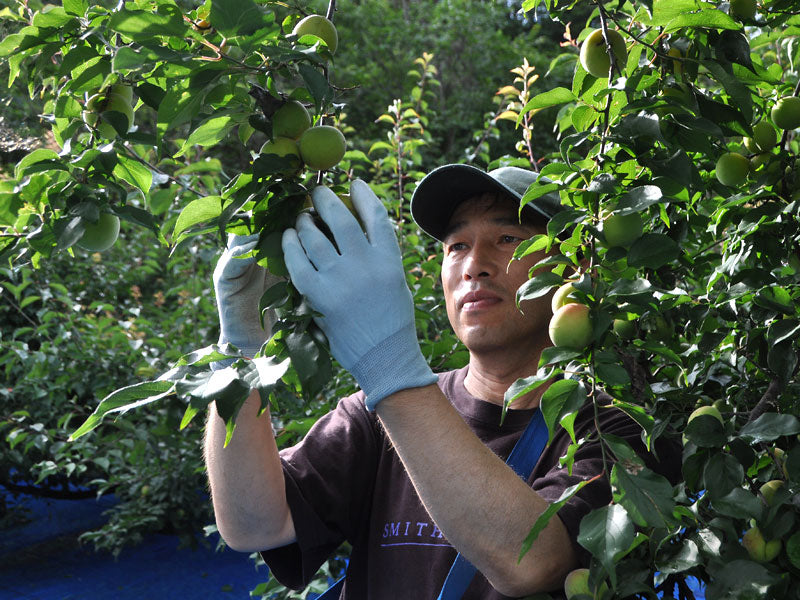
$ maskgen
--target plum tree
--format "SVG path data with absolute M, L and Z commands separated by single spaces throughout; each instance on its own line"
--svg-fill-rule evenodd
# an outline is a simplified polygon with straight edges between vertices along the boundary
M 562 306 L 569 303 L 578 302 L 573 293 L 574 289 L 574 286 L 572 282 L 567 282 L 558 288 L 553 295 L 551 302 L 552 313 L 554 313 Z
M 794 96 L 787 96 L 778 100 L 772 108 L 770 115 L 773 122 L 779 129 L 786 130 L 794 129 L 800 126 L 800 97 Z
M 762 120 L 753 126 L 753 136 L 744 138 L 743 142 L 745 146 L 749 151 L 757 154 L 767 152 L 773 148 L 778 143 L 777 132 L 773 126 L 766 120 Z
M 756 0 L 730 0 L 729 7 L 730 5 L 730 13 L 739 19 L 745 21 L 749 21 L 753 19 L 755 15 L 757 6 L 756 5 Z
M 294 28 L 292 33 L 299 38 L 309 34 L 322 40 L 326 45 L 332 55 L 336 51 L 338 44 L 338 33 L 334 24 L 322 15 L 308 15 L 297 23 Z
M 737 187 L 746 181 L 750 170 L 750 161 L 744 156 L 736 152 L 726 152 L 717 159 L 715 174 L 718 181 L 724 185 L 731 187 Z
M 272 116 L 272 131 L 273 137 L 277 138 L 281 137 L 295 139 L 299 139 L 303 132 L 311 126 L 311 118 L 306 108 L 299 102 L 295 100 L 289 100 L 278 108 Z
M 765 539 L 762 532 L 758 526 L 753 526 L 742 536 L 742 544 L 752 559 L 758 562 L 769 562 L 778 556 L 782 548 L 782 542 L 780 539 L 770 540 Z
M 584 349 L 592 340 L 593 329 L 589 306 L 578 303 L 569 303 L 560 307 L 554 314 L 549 323 L 549 336 L 554 345 L 579 350 Z
M 611 65 L 611 58 L 607 48 L 602 29 L 595 29 L 584 41 L 580 53 L 580 62 L 584 69 L 592 75 L 599 78 L 608 78 Z M 608 30 L 608 40 L 611 46 L 611 50 L 614 56 L 615 66 L 621 70 L 623 69 L 627 59 L 627 51 L 625 41 L 621 34 L 614 30 Z
M 321 125 L 307 129 L 301 136 L 299 142 L 299 150 L 303 161 L 310 169 L 321 171 L 328 170 L 340 162 L 346 150 L 346 140 L 341 131 L 332 126 Z
M 606 242 L 609 247 L 628 247 L 642 235 L 643 231 L 643 222 L 639 213 L 632 213 L 628 214 L 610 214 L 605 217 L 602 222 L 602 229 Z
M 773 503 L 774 497 L 777 491 L 784 486 L 784 482 L 779 479 L 774 479 L 765 483 L 761 486 L 759 490 L 767 504 L 771 506 Z
M 125 117 L 126 124 L 121 132 L 128 132 L 134 123 L 134 112 L 132 104 L 133 91 L 130 85 L 116 84 L 109 89 L 93 95 L 87 100 L 83 114 L 83 121 L 91 127 L 96 127 L 97 132 L 104 138 L 114 139 L 120 133 L 107 118 L 108 113 L 113 112 Z
M 288 158 L 290 162 L 289 166 L 282 170 L 281 173 L 289 175 L 297 172 L 302 166 L 302 162 L 297 142 L 293 139 L 288 137 L 278 137 L 263 144 L 260 150 L 260 154 L 265 155 L 275 155 L 284 158 Z
M 118 237 L 120 229 L 120 219 L 115 215 L 108 212 L 102 212 L 95 223 L 86 223 L 83 234 L 77 242 L 78 246 L 91 252 L 102 252 L 108 249 L 114 244 Z
M 623 340 L 632 340 L 636 335 L 636 327 L 633 321 L 622 319 L 614 319 L 612 325 L 612 329 L 619 338 Z

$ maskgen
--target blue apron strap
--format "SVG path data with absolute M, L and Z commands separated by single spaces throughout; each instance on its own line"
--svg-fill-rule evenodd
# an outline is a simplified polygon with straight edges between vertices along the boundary
M 526 480 L 535 466 L 548 440 L 548 431 L 541 412 L 538 408 L 534 415 L 520 438 L 514 447 L 506 462 L 520 477 Z M 473 579 L 477 569 L 459 553 L 456 558 L 448 574 L 437 600 L 460 600 Z
M 317 597 L 317 600 L 338 600 L 340 596 L 342 590 L 344 586 L 345 576 L 343 576 L 337 581 L 321 595 Z

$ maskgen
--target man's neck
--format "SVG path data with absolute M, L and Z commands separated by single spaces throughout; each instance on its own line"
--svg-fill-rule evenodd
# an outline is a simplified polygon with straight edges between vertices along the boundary
M 494 404 L 503 405 L 506 391 L 517 379 L 530 376 L 537 372 L 538 359 L 539 355 L 536 353 L 534 361 L 527 360 L 522 364 L 514 365 L 507 361 L 494 359 L 484 360 L 474 354 L 470 355 L 469 368 L 465 378 L 464 385 L 468 392 L 475 397 Z M 513 402 L 511 406 L 512 409 L 529 409 L 538 407 L 542 395 L 549 384 L 543 384 L 531 392 Z

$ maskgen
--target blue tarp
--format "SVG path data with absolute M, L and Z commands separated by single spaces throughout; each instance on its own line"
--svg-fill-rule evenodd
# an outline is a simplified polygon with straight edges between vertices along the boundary
M 160 600 L 176 598 L 250 600 L 249 592 L 268 577 L 267 568 L 257 568 L 248 555 L 228 550 L 215 552 L 217 537 L 207 538 L 209 547 L 179 549 L 180 544 L 177 536 L 153 535 L 141 544 L 125 550 L 116 560 L 109 554 L 94 552 L 91 547 L 81 547 L 76 540 L 78 533 L 100 526 L 104 521 L 103 511 L 114 502 L 113 498 L 97 500 L 53 500 L 22 496 L 21 501 L 27 512 L 28 522 L 0 531 L 0 600 L 91 600 L 95 599 L 134 600 Z

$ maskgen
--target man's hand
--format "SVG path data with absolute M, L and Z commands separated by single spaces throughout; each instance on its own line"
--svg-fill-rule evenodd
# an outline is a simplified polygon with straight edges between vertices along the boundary
M 315 187 L 312 197 L 315 208 L 335 238 L 335 246 L 314 223 L 310 215 L 300 214 L 295 229 L 285 230 L 282 242 L 285 261 L 295 287 L 307 298 L 314 309 L 323 315 L 316 320 L 329 339 L 332 354 L 356 379 L 367 396 L 367 405 L 371 410 L 385 397 L 399 390 L 431 384 L 437 380 L 421 353 L 416 336 L 413 299 L 406 282 L 398 243 L 386 210 L 364 181 L 356 180 L 351 185 L 351 198 L 366 231 L 366 235 L 356 219 L 332 191 L 322 186 Z
M 240 349 L 245 356 L 252 358 L 270 336 L 274 315 L 268 314 L 262 329 L 259 312 L 259 301 L 265 290 L 279 281 L 278 277 L 270 274 L 256 263 L 254 257 L 238 258 L 252 250 L 257 245 L 258 235 L 243 236 L 229 235 L 227 247 L 216 265 L 213 276 L 220 323 L 220 331 L 219 344 L 229 343 Z

